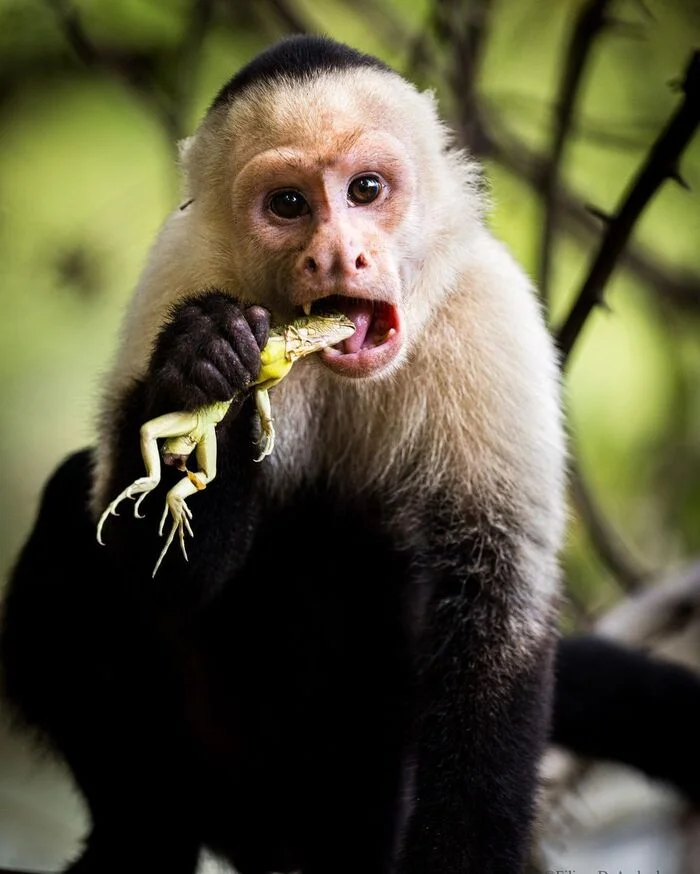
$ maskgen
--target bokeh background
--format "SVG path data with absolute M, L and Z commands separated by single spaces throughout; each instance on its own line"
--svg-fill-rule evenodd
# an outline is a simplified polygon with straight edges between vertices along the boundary
M 549 325 L 556 334 L 579 291 L 607 225 L 594 212 L 615 213 L 654 142 L 684 97 L 677 86 L 700 39 L 700 4 L 693 0 L 368 0 L 74 0 L 0 0 L 0 411 L 0 580 L 4 580 L 32 521 L 43 482 L 65 455 L 93 441 L 96 403 L 103 374 L 115 349 L 120 320 L 154 234 L 167 213 L 179 204 L 176 140 L 191 133 L 217 89 L 237 68 L 279 36 L 298 30 L 326 33 L 386 60 L 422 87 L 434 89 L 460 140 L 482 159 L 492 202 L 490 223 L 541 287 Z M 665 181 L 640 219 L 604 293 L 608 308 L 594 310 L 574 347 L 564 378 L 572 454 L 571 520 L 563 560 L 568 598 L 562 621 L 563 633 L 592 625 L 635 592 L 662 585 L 679 569 L 695 568 L 700 558 L 700 135 L 692 138 L 678 167 L 688 187 Z M 67 839 L 51 837 L 81 813 L 48 763 L 30 767 L 25 748 L 9 738 L 0 741 L 0 864 L 56 865 Z M 677 653 L 687 661 L 700 658 L 697 634 Z M 580 70 L 567 93 L 563 83 L 579 58 Z M 675 850 L 663 872 L 682 870 Z

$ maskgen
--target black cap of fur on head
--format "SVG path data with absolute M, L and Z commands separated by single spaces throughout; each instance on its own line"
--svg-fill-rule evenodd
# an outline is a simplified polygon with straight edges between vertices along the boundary
M 369 67 L 391 73 L 396 72 L 378 58 L 365 54 L 325 36 L 313 35 L 295 35 L 283 39 L 258 55 L 240 70 L 220 91 L 212 103 L 210 110 L 231 102 L 244 90 L 259 82 L 270 82 L 282 77 L 302 79 L 316 72 L 333 71 L 364 67 Z

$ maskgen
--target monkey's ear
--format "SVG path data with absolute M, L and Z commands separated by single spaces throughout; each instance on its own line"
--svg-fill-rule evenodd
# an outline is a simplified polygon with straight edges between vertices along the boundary
M 179 161 L 182 167 L 186 161 L 187 155 L 194 141 L 194 136 L 190 136 L 177 142 Z
M 177 144 L 178 154 L 178 161 L 183 188 L 181 195 L 186 201 L 185 205 L 189 205 L 191 201 L 190 183 L 188 169 L 188 160 L 192 146 L 194 142 L 194 135 L 186 138 L 179 140 Z M 185 208 L 182 205 L 180 209 Z

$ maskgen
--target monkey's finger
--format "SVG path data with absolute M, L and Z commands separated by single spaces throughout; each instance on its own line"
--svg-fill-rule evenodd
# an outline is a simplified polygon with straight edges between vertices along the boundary
M 253 373 L 240 358 L 237 350 L 224 337 L 218 336 L 211 339 L 207 344 L 203 358 L 212 364 L 229 384 L 229 398 L 233 396 L 236 390 L 248 388 L 257 373 Z M 258 350 L 254 369 L 260 369 L 260 354 Z
M 244 310 L 244 315 L 250 327 L 259 349 L 262 350 L 267 343 L 269 338 L 270 322 L 271 317 L 269 312 L 266 308 L 257 305 L 253 305 Z
M 193 364 L 190 377 L 193 385 L 207 398 L 207 402 L 229 400 L 239 389 L 249 387 L 251 380 L 249 375 L 240 364 L 235 362 L 235 356 L 232 356 L 229 372 L 225 374 L 208 358 L 204 358 Z
M 260 349 L 251 327 L 241 311 L 236 308 L 230 311 L 222 328 L 222 333 L 228 341 L 253 381 L 257 377 L 261 366 L 260 355 Z
M 189 378 L 185 374 L 184 369 L 174 360 L 166 360 L 160 367 L 156 369 L 148 383 L 148 408 L 151 412 L 151 417 L 161 413 L 165 410 L 180 409 L 194 410 L 210 402 L 212 398 Z M 215 400 L 228 400 L 225 396 Z

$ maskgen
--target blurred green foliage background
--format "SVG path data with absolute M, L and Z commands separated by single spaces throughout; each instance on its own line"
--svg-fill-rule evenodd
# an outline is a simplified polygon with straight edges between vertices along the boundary
M 498 149 L 482 148 L 493 205 L 491 224 L 536 279 L 543 212 L 541 193 L 528 176 L 528 156 L 547 153 L 551 139 L 553 110 L 579 2 L 575 0 L 502 0 L 471 2 L 364 0 L 353 2 L 193 0 L 0 0 L 0 393 L 0 514 L 0 572 L 4 577 L 32 523 L 43 482 L 64 455 L 92 441 L 101 377 L 115 348 L 120 319 L 154 234 L 179 197 L 176 140 L 192 131 L 215 92 L 251 56 L 294 26 L 324 32 L 383 58 L 423 86 L 436 89 L 448 120 L 456 121 L 468 98 L 451 72 L 450 36 L 471 21 L 484 23 L 474 106 Z M 573 457 L 589 494 L 637 574 L 662 569 L 700 553 L 700 137 L 694 137 L 680 168 L 692 191 L 667 181 L 642 217 L 632 240 L 638 261 L 619 265 L 606 292 L 611 312 L 597 310 L 587 322 L 565 378 Z M 668 84 L 681 77 L 692 49 L 700 43 L 700 5 L 690 0 L 626 0 L 609 4 L 617 24 L 605 29 L 594 42 L 564 159 L 561 182 L 578 202 L 612 212 L 680 98 Z M 599 556 L 574 500 L 564 563 L 571 597 L 596 614 L 621 597 L 622 581 Z M 561 220 L 556 238 L 548 316 L 553 327 L 561 323 L 585 275 L 604 225 Z

